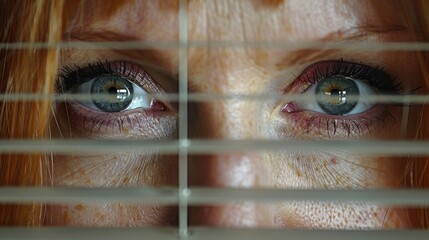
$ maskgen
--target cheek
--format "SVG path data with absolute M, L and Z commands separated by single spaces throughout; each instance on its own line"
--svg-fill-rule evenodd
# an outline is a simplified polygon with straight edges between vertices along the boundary
M 401 186 L 402 179 L 397 177 L 403 175 L 400 169 L 404 169 L 406 160 L 381 157 L 376 158 L 367 156 L 344 152 L 327 152 L 322 151 L 310 154 L 295 152 L 272 155 L 268 156 L 271 160 L 273 168 L 273 175 L 275 179 L 276 188 L 322 189 L 363 189 L 386 188 L 397 188 Z
M 119 154 L 105 155 L 56 156 L 51 167 L 54 175 L 52 185 L 56 186 L 79 187 L 120 187 L 145 186 L 149 187 L 168 186 L 177 186 L 177 156 L 169 156 L 149 155 L 145 154 L 137 155 L 126 153 L 117 153 Z M 119 227 L 162 226 L 173 226 L 177 225 L 177 208 L 170 206 L 161 206 L 157 204 L 150 205 L 146 204 L 136 204 L 97 202 L 80 202 L 82 203 L 70 204 L 46 205 L 45 225 L 62 226 L 80 226 Z
M 152 205 L 134 204 L 136 205 L 126 204 L 98 203 L 96 204 L 83 204 L 61 205 L 50 205 L 46 207 L 45 221 L 45 225 L 51 226 L 90 227 L 124 227 L 173 226 L 177 225 L 177 207 L 167 207 Z
M 320 152 L 309 154 L 302 154 L 296 153 L 272 155 L 273 169 L 277 188 L 290 189 L 366 189 L 389 188 L 400 188 L 402 179 L 397 176 L 402 176 L 401 169 L 404 169 L 403 159 L 381 158 L 376 158 L 348 153 L 333 153 Z M 286 228 L 344 229 L 369 229 L 392 228 L 407 228 L 408 224 L 404 219 L 405 211 L 384 206 L 365 202 L 360 203 L 330 202 L 297 202 L 295 203 L 281 203 L 276 206 L 275 221 L 278 226 Z
M 103 155 L 69 155 L 55 156 L 51 166 L 53 175 L 53 183 L 46 183 L 56 186 L 91 187 L 146 186 L 177 186 L 177 156 L 153 154 L 132 154 L 124 152 L 115 154 Z
M 409 227 L 406 222 L 402 220 L 401 214 L 402 214 L 401 210 L 368 204 L 348 204 L 329 202 L 331 203 L 323 203 L 313 202 L 309 203 L 283 204 L 278 209 L 276 217 L 276 221 L 280 226 L 288 228 L 306 228 L 329 229 L 370 229 L 393 228 L 405 228 Z

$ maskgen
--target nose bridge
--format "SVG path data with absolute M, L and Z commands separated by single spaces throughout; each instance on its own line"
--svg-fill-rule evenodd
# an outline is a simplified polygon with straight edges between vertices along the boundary
M 229 140 L 238 140 L 258 138 L 259 130 L 256 123 L 257 119 L 251 116 L 249 112 L 252 112 L 253 105 L 235 100 L 222 100 L 218 99 L 211 102 L 197 103 L 190 107 L 191 111 L 189 113 L 189 135 L 191 138 L 206 139 Z
M 241 152 L 210 154 L 195 156 L 190 156 L 188 165 L 189 183 L 190 187 L 224 188 L 246 188 L 273 187 L 270 162 L 259 153 L 245 150 Z M 244 51 L 230 51 L 211 49 L 202 53 L 201 58 L 197 58 L 198 52 L 191 53 L 197 61 L 191 61 L 189 71 L 191 92 L 209 93 L 221 96 L 235 94 L 255 94 L 255 89 L 259 89 L 261 75 L 245 60 L 235 63 L 234 58 L 247 59 Z M 211 101 L 198 102 L 192 103 L 189 119 L 189 136 L 193 139 L 239 140 L 254 139 L 259 137 L 258 120 L 258 110 L 255 102 L 224 98 Z M 260 226 L 268 227 L 273 225 L 273 212 L 270 205 L 248 201 L 208 206 L 190 207 L 189 224 L 199 226 L 248 227 Z
M 190 157 L 190 183 L 197 186 L 216 187 L 228 187 L 243 188 L 264 187 L 268 187 L 272 185 L 271 166 L 269 161 L 257 153 L 220 153 L 218 154 Z
M 195 50 L 192 55 L 195 60 L 191 61 L 189 66 L 190 88 L 190 93 L 198 93 L 207 94 L 208 101 L 191 102 L 192 105 L 189 118 L 190 136 L 200 138 L 234 139 L 257 138 L 258 133 L 257 122 L 260 119 L 258 113 L 258 104 L 254 101 L 240 99 L 239 96 L 257 94 L 258 89 L 265 84 L 263 80 L 264 76 L 258 69 L 254 67 L 252 62 L 245 60 L 249 58 L 246 52 L 242 50 L 208 49 L 209 50 L 199 52 Z
M 189 186 L 194 187 L 219 188 L 248 188 L 271 187 L 273 184 L 270 163 L 259 154 L 239 153 L 227 153 L 229 154 L 207 155 L 190 158 L 189 165 Z M 270 205 L 266 204 L 262 204 L 250 201 L 221 204 L 213 206 L 204 206 L 192 207 L 190 210 L 190 224 L 200 226 L 242 227 L 252 227 L 259 226 L 268 227 L 273 225 L 273 212 Z

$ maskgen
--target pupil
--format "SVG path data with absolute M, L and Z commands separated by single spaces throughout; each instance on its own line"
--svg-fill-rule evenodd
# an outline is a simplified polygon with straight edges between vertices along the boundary
M 109 88 L 109 94 L 117 94 L 117 88 L 113 87 Z
M 338 97 L 340 94 L 340 90 L 337 89 L 333 89 L 331 92 L 331 96 L 334 97 Z

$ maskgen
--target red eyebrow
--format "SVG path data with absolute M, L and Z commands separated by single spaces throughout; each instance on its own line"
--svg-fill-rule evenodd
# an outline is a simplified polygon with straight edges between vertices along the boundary
M 324 41 L 328 42 L 337 41 L 342 41 L 365 40 L 369 36 L 376 35 L 396 34 L 400 33 L 419 34 L 414 30 L 402 25 L 367 25 L 363 26 L 359 26 L 334 32 L 314 41 Z M 308 62 L 311 62 L 322 57 L 328 56 L 340 51 L 340 49 L 300 49 L 289 53 L 276 65 L 278 69 L 283 69 L 289 66 L 304 64 Z
M 275 9 L 281 6 L 284 2 L 284 0 L 258 0 L 254 2 L 253 2 L 256 8 L 260 8 Z

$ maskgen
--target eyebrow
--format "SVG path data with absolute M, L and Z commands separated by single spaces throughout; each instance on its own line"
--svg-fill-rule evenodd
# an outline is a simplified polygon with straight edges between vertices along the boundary
M 369 35 L 380 34 L 391 34 L 399 32 L 412 33 L 410 28 L 403 25 L 361 25 L 363 26 L 358 26 L 350 28 L 343 30 L 339 30 L 335 32 L 330 33 L 319 40 L 332 40 L 336 39 L 347 40 L 352 40 L 361 38 Z
M 413 33 L 417 35 L 419 33 L 403 25 L 364 25 L 336 31 L 328 34 L 313 41 L 360 41 L 364 40 L 370 36 L 384 35 L 402 33 Z M 107 42 L 122 42 L 126 44 L 131 42 L 136 43 L 145 41 L 138 37 L 109 30 L 91 30 L 89 31 L 74 31 L 64 34 L 64 38 L 70 41 Z M 154 47 L 146 47 L 143 49 L 135 49 L 131 48 L 119 49 L 111 48 L 108 50 L 137 59 L 149 60 L 161 70 L 167 72 L 172 72 L 174 64 L 169 57 L 165 57 L 161 52 L 160 48 L 155 46 L 161 42 L 154 42 Z M 341 49 L 301 49 L 289 53 L 276 64 L 277 69 L 283 69 L 289 66 L 301 65 L 332 54 L 341 51 Z M 180 47 L 178 42 L 169 41 L 166 46 L 172 49 Z
M 79 29 L 73 31 L 67 32 L 63 35 L 63 39 L 66 40 L 75 40 L 93 42 L 98 42 L 96 41 L 105 42 L 138 42 L 136 41 L 142 42 L 143 40 L 136 36 L 131 35 L 129 34 L 125 34 L 107 29 L 95 30 L 82 31 Z
M 281 6 L 284 2 L 284 0 L 258 0 L 253 2 L 254 6 L 257 8 L 261 7 L 267 9 L 276 9 Z
M 419 33 L 417 31 L 413 31 L 409 28 L 405 26 L 401 25 L 366 25 L 362 26 L 353 27 L 348 29 L 335 31 L 326 35 L 321 38 L 314 40 L 324 42 L 341 41 L 362 41 L 371 36 L 379 36 L 393 34 L 408 33 L 412 34 L 413 33 L 417 35 Z M 283 69 L 287 66 L 291 66 L 300 65 L 331 55 L 337 52 L 343 51 L 343 49 L 301 49 L 289 53 L 276 64 L 277 69 Z
M 148 65 L 153 68 L 165 73 L 171 73 L 173 69 L 173 64 L 170 57 L 165 56 L 160 49 L 155 46 L 160 42 L 151 42 L 154 46 L 152 49 L 150 46 L 146 46 L 143 48 L 121 48 L 123 47 L 115 48 L 116 47 L 107 48 L 108 51 L 116 52 L 120 55 L 124 55 L 134 59 L 142 60 L 148 62 Z M 144 40 L 142 40 L 138 37 L 109 30 L 92 30 L 88 31 L 74 31 L 63 34 L 63 39 L 70 41 L 99 42 L 108 42 L 119 43 L 120 45 L 134 43 L 143 45 Z M 167 44 L 171 45 L 170 49 L 175 49 L 173 48 L 178 47 L 178 43 L 174 42 L 168 42 Z

